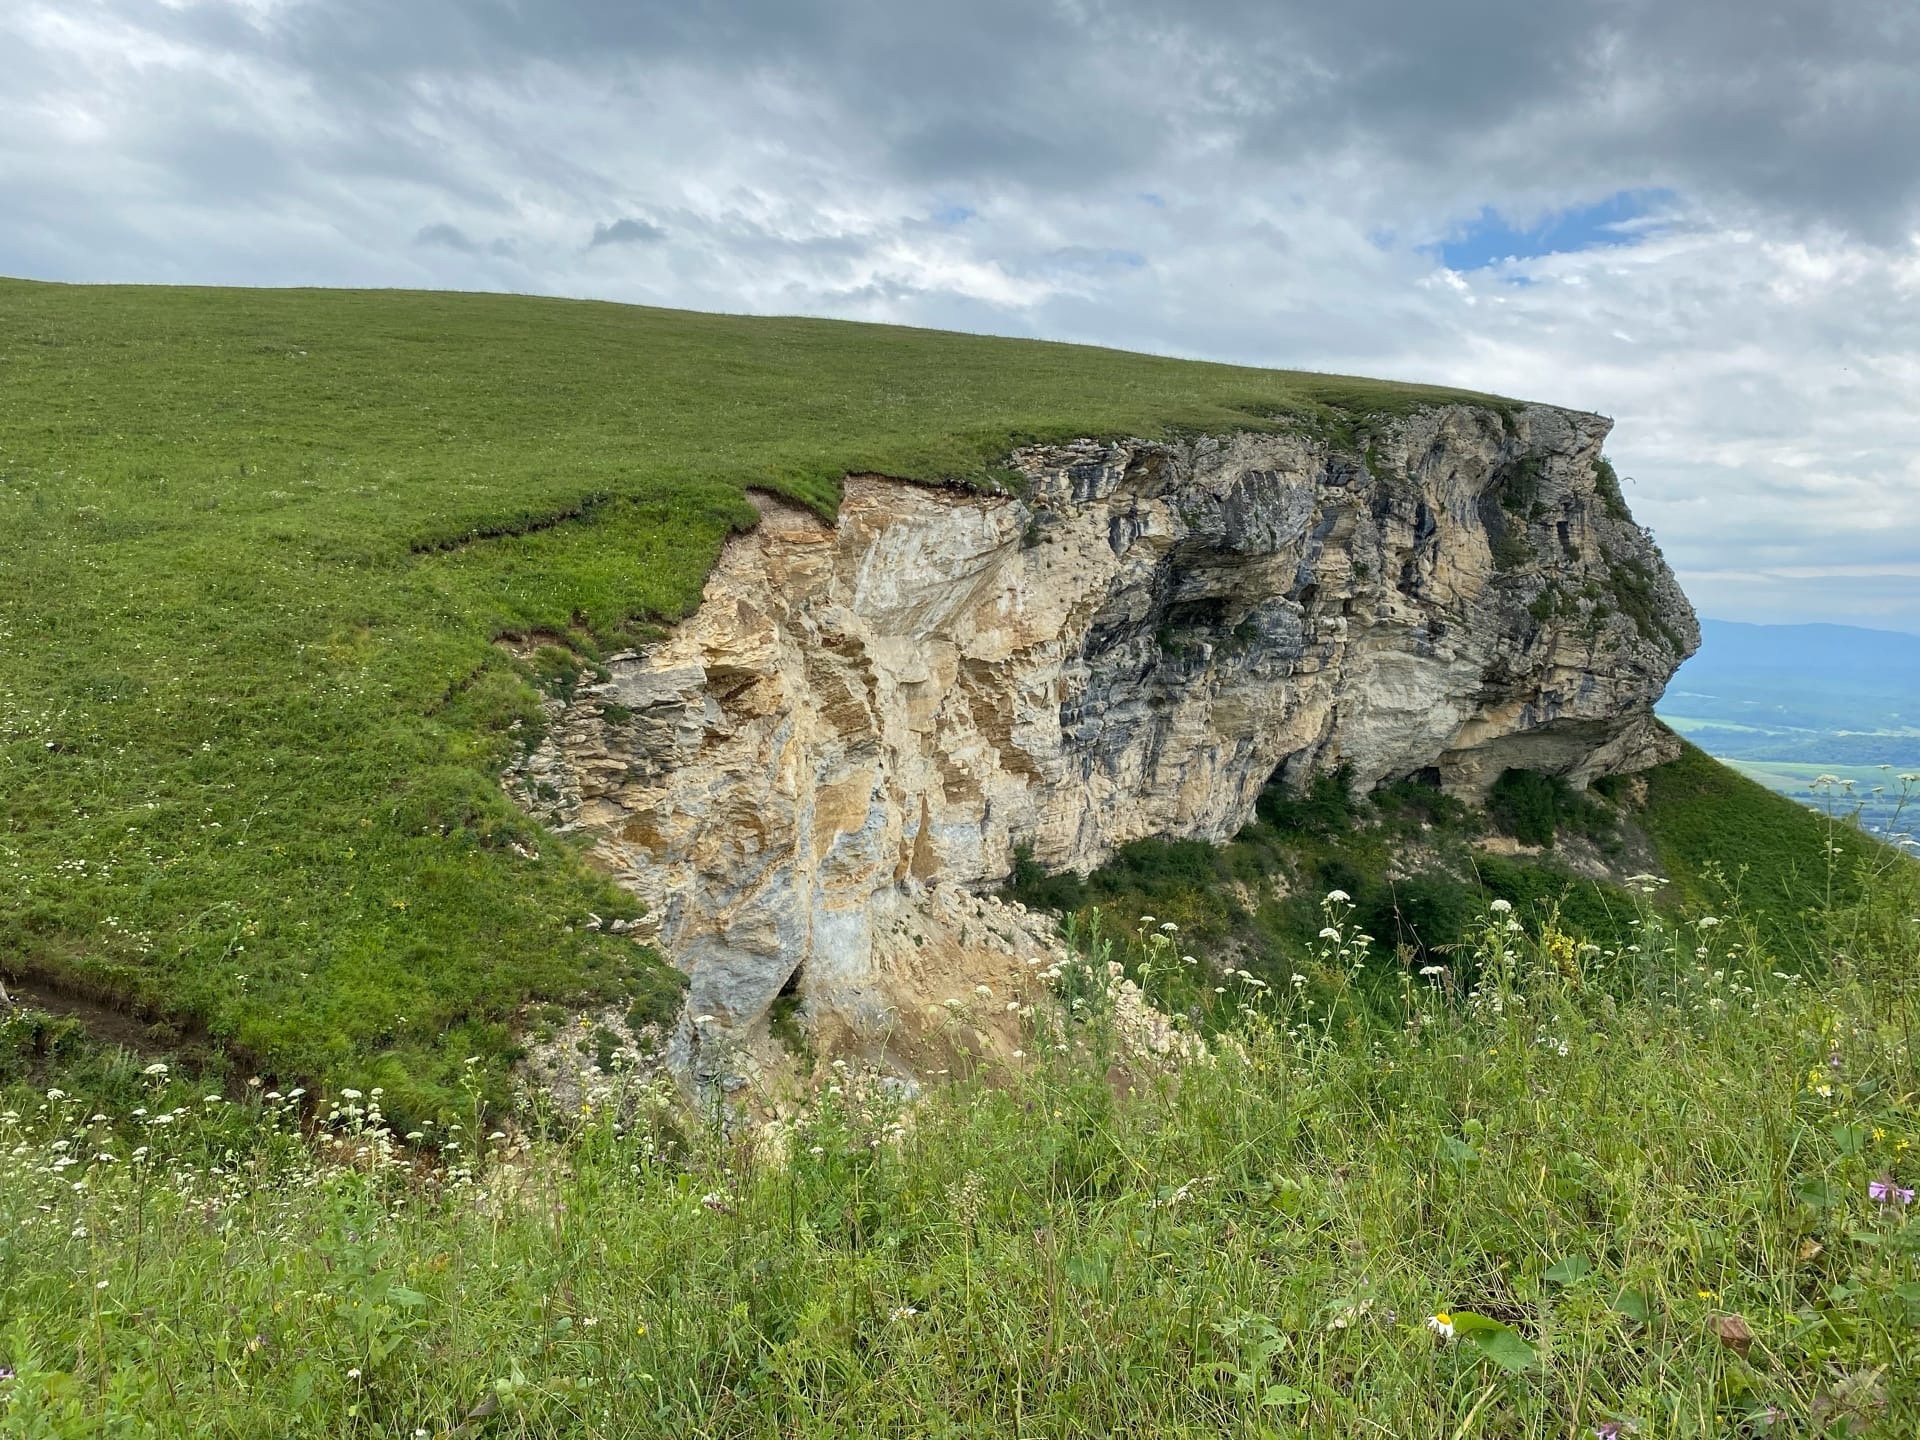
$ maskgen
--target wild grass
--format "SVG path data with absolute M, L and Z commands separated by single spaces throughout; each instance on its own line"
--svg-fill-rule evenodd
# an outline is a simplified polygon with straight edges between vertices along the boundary
M 815 321 L 740 318 L 507 296 L 55 286 L 0 280 L 0 973 L 33 978 L 152 1020 L 158 1047 L 204 1039 L 281 1083 L 351 1073 L 383 1083 L 396 1112 L 422 1117 L 452 1111 L 468 1054 L 500 1095 L 520 1009 L 530 1001 L 622 998 L 644 1018 L 675 1003 L 673 975 L 650 954 L 590 926 L 629 904 L 508 806 L 492 777 L 539 729 L 536 687 L 565 677 L 495 646 L 502 635 L 542 638 L 588 663 L 690 607 L 726 534 L 753 522 L 745 488 L 764 486 L 831 512 L 842 476 L 858 470 L 987 485 L 1009 448 L 1029 439 L 1301 424 L 1355 434 L 1366 416 L 1474 396 L 1391 383 L 1207 365 L 1077 347 Z
M 1362 798 L 1351 793 L 1346 773 L 1321 773 L 1297 794 L 1281 779 L 1271 783 L 1258 799 L 1254 820 L 1225 845 L 1147 840 L 1130 843 L 1090 875 L 1049 874 L 1022 855 L 1007 894 L 1028 904 L 1088 918 L 1094 908 L 1174 920 L 1193 943 L 1271 983 L 1284 983 L 1321 928 L 1319 897 L 1336 888 L 1352 898 L 1358 923 L 1389 953 L 1403 953 L 1416 964 L 1442 958 L 1466 942 L 1489 900 L 1505 900 L 1532 922 L 1565 923 L 1604 946 L 1625 944 L 1635 901 L 1619 883 L 1575 873 L 1551 847 L 1559 833 L 1597 838 L 1613 848 L 1626 812 L 1531 771 L 1508 771 L 1484 810 L 1422 782 L 1400 781 Z M 1480 842 L 1501 829 L 1545 850 L 1511 857 L 1487 853 Z M 1175 985 L 1157 996 L 1178 1009 L 1195 999 Z M 1116 938 L 1128 963 L 1141 959 L 1135 940 L 1124 934 Z M 1517 793 L 1533 800 L 1525 809 L 1511 802 Z
M 1157 1059 L 1095 936 L 1035 972 L 1029 1007 L 1027 1055 L 907 1106 L 875 1077 L 846 1072 L 781 1132 L 690 1120 L 651 1091 L 515 1133 L 438 1127 L 439 1163 L 393 1142 L 373 1091 L 332 1090 L 303 1136 L 295 1097 L 253 1090 L 237 1105 L 120 1060 L 115 1114 L 59 1092 L 20 1095 L 0 1124 L 0 1427 L 18 1436 L 760 1436 L 873 1435 L 1911 1436 L 1920 1423 L 1920 1229 L 1912 871 L 1875 880 L 1904 922 L 1871 947 L 1830 948 L 1818 973 L 1782 968 L 1735 913 L 1673 920 L 1643 904 L 1631 946 L 1612 953 L 1493 904 L 1476 918 L 1470 950 L 1444 971 L 1403 971 L 1393 1004 L 1358 1003 L 1352 981 L 1372 952 L 1337 896 L 1299 981 L 1275 992 L 1226 975 L 1206 1056 Z M 1186 968 L 1181 935 L 1156 922 L 1151 963 Z
M 1635 776 L 1606 777 L 1585 793 L 1535 771 L 1509 770 L 1496 782 L 1483 809 L 1411 780 L 1357 798 L 1340 774 L 1319 774 L 1298 794 L 1277 780 L 1261 795 L 1254 820 L 1225 845 L 1150 840 L 1131 843 L 1089 875 L 1047 874 L 1027 856 L 1018 857 L 1007 894 L 1028 904 L 1087 918 L 1094 909 L 1174 920 L 1192 943 L 1272 984 L 1284 983 L 1319 928 L 1318 897 L 1333 888 L 1352 897 L 1358 921 L 1388 951 L 1415 965 L 1445 960 L 1471 938 L 1476 918 L 1492 900 L 1508 902 L 1529 925 L 1561 928 L 1612 950 L 1629 944 L 1637 905 L 1628 883 L 1637 867 L 1650 866 L 1662 876 L 1654 903 L 1671 917 L 1704 910 L 1737 910 L 1773 950 L 1799 967 L 1823 963 L 1811 941 L 1839 914 L 1866 914 L 1874 875 L 1911 864 L 1912 841 L 1891 845 L 1863 832 L 1862 798 L 1873 800 L 1882 829 L 1909 833 L 1920 810 L 1920 777 L 1873 773 L 1886 784 L 1868 798 L 1831 786 L 1825 814 L 1797 806 L 1687 745 L 1679 760 Z M 1175 977 L 1163 974 L 1156 998 L 1179 1009 L 1197 998 Z M 1504 833 L 1530 848 L 1513 855 L 1489 853 L 1486 842 Z M 1137 937 L 1120 932 L 1115 941 L 1130 966 L 1142 958 Z M 1572 868 L 1567 851 L 1584 846 L 1583 869 Z
M 1646 773 L 1647 796 L 1638 815 L 1681 899 L 1692 905 L 1723 905 L 1734 897 L 1763 925 L 1775 947 L 1792 951 L 1810 934 L 1805 918 L 1859 901 L 1864 892 L 1861 878 L 1897 861 L 1897 850 L 1865 835 L 1853 821 L 1852 807 L 1839 799 L 1823 815 L 1778 795 L 1715 760 L 1689 743 L 1679 760 Z M 1888 822 L 1895 829 L 1909 828 L 1920 802 L 1913 780 L 1895 781 Z

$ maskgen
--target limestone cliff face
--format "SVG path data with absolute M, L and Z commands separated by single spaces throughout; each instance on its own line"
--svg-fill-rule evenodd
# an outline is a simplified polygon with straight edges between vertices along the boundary
M 1020 499 L 852 477 L 837 523 L 767 500 L 759 528 L 727 545 L 696 614 L 648 650 L 614 657 L 607 682 L 580 691 L 511 783 L 536 814 L 592 838 L 598 857 L 651 906 L 664 950 L 691 978 L 689 1014 L 722 1031 L 752 1026 L 785 986 L 845 1045 L 895 1054 L 931 1004 L 999 977 L 1045 941 L 1028 917 L 967 894 L 1004 879 L 1018 844 L 1049 868 L 1089 869 L 1140 836 L 1227 838 L 1247 822 L 1268 779 L 1346 765 L 1357 788 L 1423 771 L 1473 793 L 1513 766 L 1587 779 L 1669 759 L 1650 706 L 1699 637 L 1692 612 L 1648 536 L 1629 520 L 1599 456 L 1607 421 L 1538 406 L 1509 414 L 1460 405 L 1395 420 L 1347 447 L 1302 432 L 1036 447 L 1013 457 L 1028 483 Z M 685 1060 L 706 1031 L 687 1024 L 680 1039 Z

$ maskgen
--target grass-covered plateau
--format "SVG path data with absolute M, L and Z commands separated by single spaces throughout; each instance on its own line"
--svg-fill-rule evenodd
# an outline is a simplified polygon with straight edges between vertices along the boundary
M 538 734 L 538 692 L 693 607 L 722 539 L 755 518 L 744 491 L 762 486 L 830 512 L 848 472 L 994 485 L 994 466 L 1021 441 L 1307 423 L 1354 440 L 1369 417 L 1465 396 L 1415 386 L 1193 363 L 1078 347 L 809 320 L 751 319 L 511 296 L 62 286 L 0 280 L 0 974 L 138 1018 L 158 1050 L 198 1044 L 283 1084 L 349 1076 L 384 1086 L 392 1112 L 417 1119 L 457 1111 L 469 1054 L 498 1097 L 529 1005 L 616 1002 L 642 1022 L 677 1005 L 677 977 L 650 952 L 589 923 L 631 914 L 632 904 L 509 805 L 495 781 L 501 764 Z

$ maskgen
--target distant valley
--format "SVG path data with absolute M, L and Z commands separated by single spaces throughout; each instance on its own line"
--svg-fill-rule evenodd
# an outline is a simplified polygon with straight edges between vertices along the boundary
M 1899 774 L 1920 771 L 1920 635 L 1835 625 L 1759 625 L 1707 619 L 1701 622 L 1702 649 L 1677 672 L 1658 708 L 1668 726 L 1772 789 L 1820 809 L 1849 814 L 1859 804 L 1863 824 L 1876 831 L 1912 834 L 1916 828 L 1913 804 L 1901 811 Z M 1831 776 L 1838 783 L 1815 789 L 1821 776 Z

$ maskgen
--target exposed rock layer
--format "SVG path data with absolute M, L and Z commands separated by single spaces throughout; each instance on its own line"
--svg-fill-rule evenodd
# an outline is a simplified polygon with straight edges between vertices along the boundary
M 1459 405 L 1384 424 L 1358 454 L 1304 432 L 1032 448 L 1013 457 L 1029 484 L 1021 499 L 852 477 L 836 525 L 769 499 L 759 528 L 727 545 L 696 614 L 652 648 L 613 659 L 609 681 L 580 691 L 513 782 L 525 803 L 560 827 L 589 833 L 601 860 L 654 908 L 664 950 L 691 976 L 690 1013 L 725 1031 L 759 1019 L 785 986 L 799 991 L 813 1020 L 870 1052 L 897 1046 L 942 984 L 958 991 L 1041 941 L 1013 909 L 931 900 L 928 887 L 978 888 L 1003 879 L 1022 844 L 1047 868 L 1089 869 L 1140 836 L 1227 838 L 1245 823 L 1268 779 L 1345 765 L 1356 788 L 1428 770 L 1451 788 L 1476 793 L 1513 766 L 1587 779 L 1670 759 L 1650 706 L 1698 637 L 1692 612 L 1648 536 L 1631 522 L 1598 464 L 1607 421 L 1539 406 L 1502 413 Z M 681 1058 L 695 1060 L 700 1031 L 684 1026 Z

